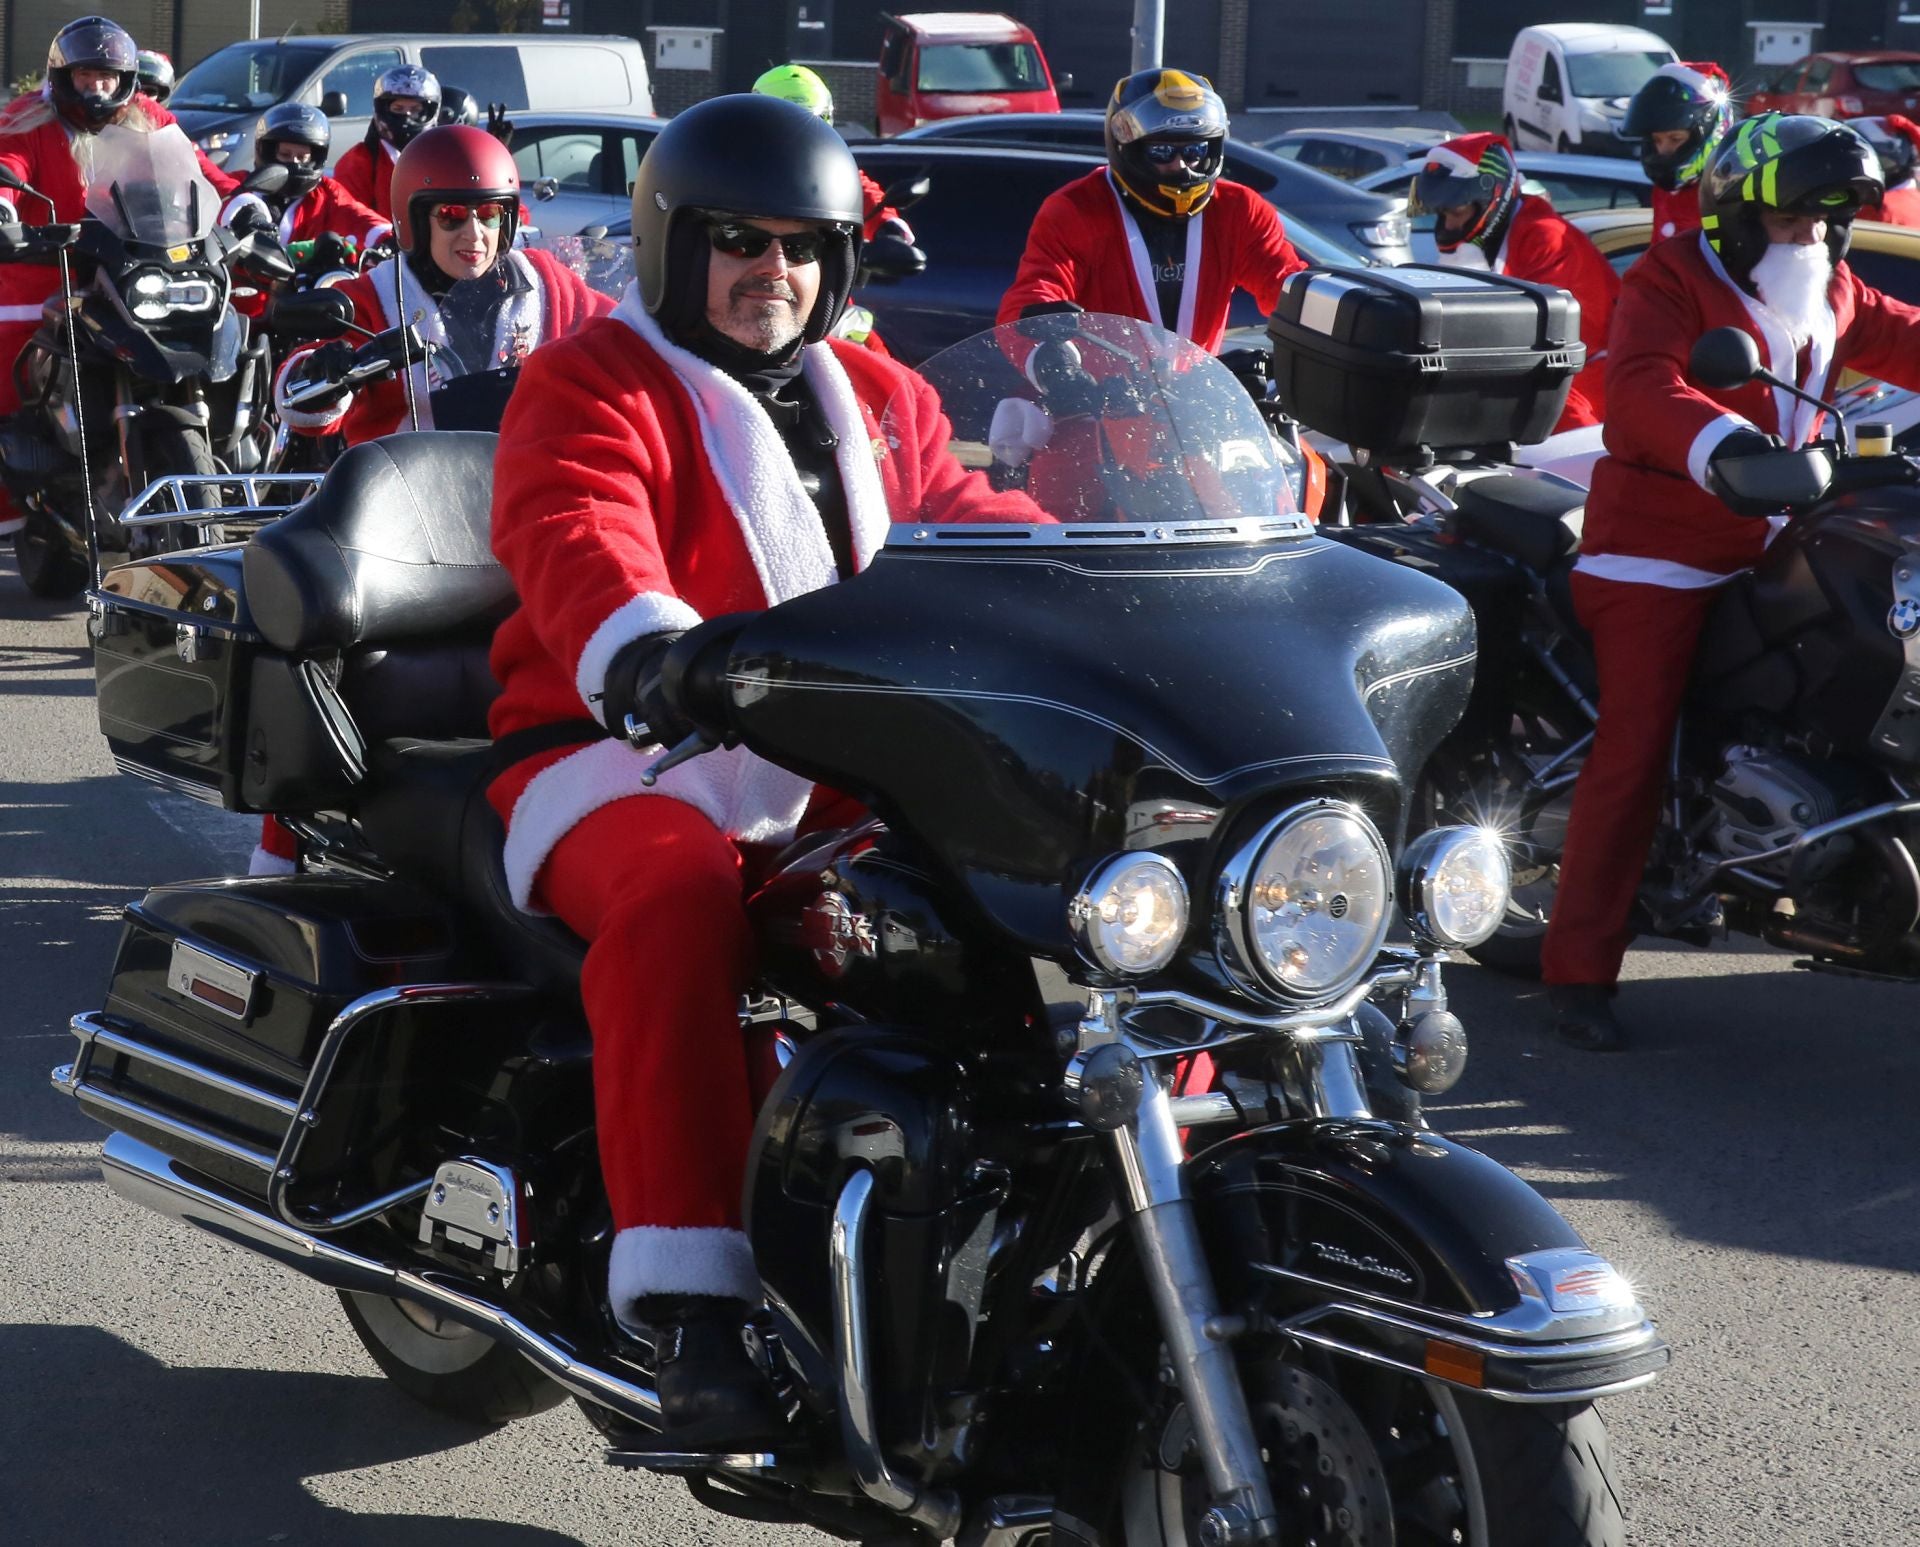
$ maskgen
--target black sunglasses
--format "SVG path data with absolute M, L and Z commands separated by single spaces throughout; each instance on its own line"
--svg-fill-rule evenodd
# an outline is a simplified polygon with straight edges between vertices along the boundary
M 1142 148 L 1145 157 L 1151 164 L 1168 165 L 1179 162 L 1191 168 L 1203 168 L 1211 159 L 1215 151 L 1211 141 L 1175 142 L 1155 142 L 1146 143 Z
M 815 263 L 828 244 L 841 234 L 836 228 L 814 229 L 791 233 L 774 233 L 748 223 L 724 221 L 715 221 L 708 224 L 708 234 L 713 249 L 726 255 L 749 260 L 760 258 L 776 240 L 781 247 L 787 263 L 795 267 Z

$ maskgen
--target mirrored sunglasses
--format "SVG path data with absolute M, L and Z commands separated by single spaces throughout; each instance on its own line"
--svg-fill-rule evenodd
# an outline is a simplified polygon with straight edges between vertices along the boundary
M 1213 144 L 1207 141 L 1167 142 L 1153 141 L 1142 146 L 1143 155 L 1151 163 L 1157 165 L 1183 164 L 1188 167 L 1197 169 L 1205 166 L 1213 155 Z
M 476 220 L 483 228 L 498 229 L 505 217 L 507 207 L 502 201 L 488 201 L 474 205 L 448 203 L 435 206 L 432 212 L 433 221 L 444 231 L 453 232 L 460 230 L 471 220 Z

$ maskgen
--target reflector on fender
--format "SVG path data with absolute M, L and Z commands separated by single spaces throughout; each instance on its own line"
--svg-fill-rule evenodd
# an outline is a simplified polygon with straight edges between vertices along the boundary
M 1485 1356 L 1479 1351 L 1429 1337 L 1426 1343 L 1424 1362 L 1425 1372 L 1437 1378 L 1476 1388 L 1485 1388 Z

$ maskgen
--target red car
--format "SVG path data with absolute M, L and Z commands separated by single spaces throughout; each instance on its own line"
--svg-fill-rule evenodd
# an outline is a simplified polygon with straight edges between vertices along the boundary
M 1835 51 L 1812 54 L 1787 67 L 1746 98 L 1745 111 L 1750 115 L 1768 111 L 1810 114 L 1841 119 L 1920 111 L 1920 53 L 1900 51 Z
M 879 133 L 889 137 L 933 120 L 987 113 L 1059 112 L 1060 107 L 1054 79 L 1034 33 L 1022 23 L 1001 13 L 934 12 L 883 16 L 883 36 L 876 106 Z M 1069 76 L 1059 86 L 1071 86 Z

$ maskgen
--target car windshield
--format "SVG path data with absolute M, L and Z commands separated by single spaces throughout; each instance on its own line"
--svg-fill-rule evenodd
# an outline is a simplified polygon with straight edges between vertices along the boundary
M 1855 63 L 1852 74 L 1857 85 L 1868 90 L 1896 92 L 1907 91 L 1920 87 L 1920 59 Z
M 1046 89 L 1046 77 L 1036 47 L 1023 43 L 960 43 L 923 46 L 920 51 L 918 86 L 921 91 L 956 92 L 1034 92 Z
M 169 247 L 202 238 L 211 228 L 220 200 L 202 173 L 195 150 L 177 124 L 149 132 L 121 125 L 104 128 L 91 141 L 92 168 L 86 203 L 87 215 L 100 221 L 124 241 Z
M 242 113 L 286 101 L 331 50 L 327 45 L 284 43 L 233 43 L 204 59 L 182 76 L 166 106 L 214 112 Z
M 1574 96 L 1586 98 L 1628 97 L 1635 93 L 1659 68 L 1673 60 L 1670 53 L 1647 51 L 1576 54 L 1568 56 L 1568 72 L 1571 92 Z
M 1072 525 L 1085 534 L 1155 544 L 1198 522 L 1222 536 L 1308 531 L 1264 422 L 1246 390 L 1213 356 L 1171 333 L 1131 319 L 1095 313 L 1040 316 L 982 332 L 928 359 L 918 373 L 935 391 L 949 423 L 949 448 L 964 469 L 982 474 L 993 491 L 1022 491 L 1038 508 L 1038 521 L 1023 525 L 965 526 L 965 511 L 895 511 L 895 536 L 974 543 L 999 537 L 1029 540 L 1040 526 Z M 923 395 L 913 387 L 898 393 L 882 417 L 882 439 L 892 447 L 924 443 Z

